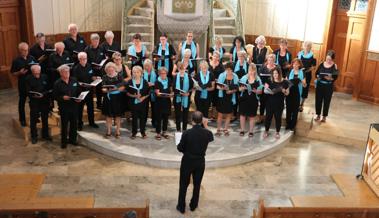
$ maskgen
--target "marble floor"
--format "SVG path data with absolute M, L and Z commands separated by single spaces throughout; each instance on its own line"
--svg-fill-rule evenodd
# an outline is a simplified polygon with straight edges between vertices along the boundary
M 277 152 L 262 159 L 246 164 L 233 167 L 213 169 L 207 169 L 203 181 L 199 209 L 194 212 L 188 212 L 183 216 L 178 213 L 175 209 L 177 198 L 179 171 L 174 169 L 161 169 L 138 165 L 114 159 L 97 153 L 83 147 L 72 148 L 62 151 L 59 147 L 59 139 L 54 139 L 54 143 L 47 143 L 42 141 L 35 145 L 29 144 L 25 146 L 23 141 L 13 131 L 10 117 L 16 115 L 17 111 L 16 103 L 17 99 L 15 91 L 1 91 L 0 96 L 0 132 L 0 173 L 9 173 L 26 172 L 45 173 L 47 177 L 40 194 L 42 196 L 91 195 L 95 196 L 95 207 L 112 207 L 137 205 L 143 202 L 145 198 L 150 198 L 151 217 L 246 217 L 250 217 L 257 204 L 259 198 L 263 198 L 268 206 L 292 206 L 289 197 L 293 195 L 342 195 L 330 177 L 333 173 L 344 173 L 359 174 L 365 149 L 356 147 L 317 141 L 301 137 L 295 137 L 290 144 Z M 339 122 L 344 123 L 342 119 L 351 119 L 349 126 L 354 130 L 354 126 L 368 128 L 364 123 L 378 121 L 378 107 L 365 104 L 350 100 L 346 96 L 334 95 L 331 118 L 330 122 Z M 364 121 L 356 114 L 361 113 L 364 108 Z M 347 103 L 344 105 L 334 105 L 340 101 Z M 367 117 L 376 114 L 375 117 Z

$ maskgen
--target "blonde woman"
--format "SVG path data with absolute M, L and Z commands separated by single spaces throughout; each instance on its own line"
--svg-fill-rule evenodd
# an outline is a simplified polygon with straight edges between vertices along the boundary
M 219 52 L 219 59 L 222 60 L 222 58 L 223 58 L 226 51 L 222 44 L 223 42 L 223 41 L 222 37 L 218 36 L 216 36 L 215 39 L 215 44 L 214 46 L 209 48 L 209 54 L 208 52 L 209 59 L 212 59 L 213 58 L 213 54 L 215 51 Z
M 191 50 L 189 49 L 185 49 L 183 58 L 181 62 L 185 70 L 189 75 L 193 76 L 195 73 L 195 67 L 194 63 L 191 59 Z M 179 70 L 178 68 L 178 64 L 177 64 L 175 65 L 174 66 L 172 74 L 174 78 L 175 77 Z

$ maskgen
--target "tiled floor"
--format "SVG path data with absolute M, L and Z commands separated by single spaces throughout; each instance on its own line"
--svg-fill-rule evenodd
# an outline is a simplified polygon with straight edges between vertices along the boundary
M 113 159 L 81 147 L 64 151 L 59 148 L 58 139 L 51 143 L 41 142 L 36 145 L 22 145 L 23 141 L 13 132 L 10 117 L 16 115 L 16 105 L 17 99 L 15 93 L 3 91 L 0 95 L 0 132 L 0 173 L 21 172 L 41 172 L 47 174 L 47 178 L 42 188 L 41 195 L 58 196 L 81 194 L 94 194 L 96 207 L 110 207 L 134 205 L 142 202 L 145 198 L 149 198 L 151 203 L 151 217 L 184 217 L 175 211 L 178 187 L 178 170 L 151 168 Z M 185 213 L 185 217 L 249 217 L 259 198 L 264 198 L 268 206 L 291 206 L 288 196 L 297 195 L 337 195 L 341 194 L 329 175 L 335 173 L 344 173 L 359 174 L 364 150 L 359 148 L 328 143 L 297 137 L 289 145 L 277 152 L 267 157 L 251 163 L 228 168 L 210 169 L 206 170 L 202 186 L 200 203 L 198 211 Z M 364 127 L 367 133 L 367 123 L 378 121 L 379 107 L 373 106 L 350 100 L 344 95 L 334 96 L 329 122 L 340 126 L 346 123 L 354 131 Z

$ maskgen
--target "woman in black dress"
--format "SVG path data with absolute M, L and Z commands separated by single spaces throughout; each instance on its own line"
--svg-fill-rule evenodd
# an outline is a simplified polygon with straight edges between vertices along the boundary
M 133 43 L 128 49 L 129 60 L 131 60 L 132 64 L 132 68 L 137 65 L 141 67 L 143 67 L 143 62 L 149 55 L 146 46 L 141 43 L 142 37 L 139 33 L 136 33 L 133 37 Z
M 219 75 L 225 71 L 224 67 L 220 58 L 220 54 L 218 51 L 214 51 L 213 54 L 212 58 L 209 63 L 209 72 L 212 73 L 215 79 L 216 82 L 219 76 Z M 212 107 L 211 118 L 215 119 L 217 112 L 216 108 L 217 104 L 218 94 L 218 90 L 215 89 L 215 90 L 210 93 L 212 97 Z
M 234 64 L 234 72 L 238 77 L 240 79 L 245 75 L 246 75 L 248 71 L 248 67 L 249 65 L 247 61 L 246 60 L 246 52 L 244 51 L 239 51 L 238 54 L 238 59 Z
M 149 108 L 151 109 L 151 123 L 154 128 L 155 128 L 156 123 L 155 110 L 155 100 L 156 102 L 155 90 L 154 86 L 158 76 L 153 67 L 153 64 L 151 60 L 150 59 L 146 59 L 144 62 L 144 68 L 143 77 L 148 83 L 150 91 L 150 95 L 146 103 L 146 119 L 148 118 Z
M 159 76 L 156 81 L 155 83 L 156 105 L 155 111 L 156 115 L 156 132 L 157 134 L 155 138 L 158 140 L 161 140 L 161 137 L 168 138 L 170 137 L 166 134 L 168 123 L 168 118 L 170 114 L 171 110 L 171 98 L 173 95 L 172 91 L 171 80 L 168 76 L 168 72 L 167 68 L 163 67 L 162 66 L 159 70 Z
M 288 77 L 287 76 L 288 74 L 291 66 L 290 64 L 292 60 L 292 56 L 290 52 L 287 49 L 288 41 L 285 39 L 281 39 L 280 42 L 280 48 L 273 52 L 276 56 L 276 60 L 275 63 L 281 67 L 282 74 L 282 78 Z
M 179 71 L 174 77 L 173 82 L 174 98 L 173 102 L 174 102 L 175 113 L 176 129 L 178 132 L 183 131 L 187 129 L 188 119 L 188 114 L 191 101 L 191 95 L 193 87 L 193 81 L 190 75 L 186 71 L 185 65 L 181 61 L 176 64 Z M 182 123 L 182 128 L 181 126 Z
M 122 56 L 121 53 L 117 52 L 114 52 L 112 56 L 112 61 L 115 63 L 116 71 L 122 78 L 125 83 L 131 80 L 131 74 L 130 70 L 127 65 L 123 64 Z M 123 112 L 129 111 L 130 110 L 129 105 L 129 98 L 124 91 L 121 95 L 122 100 L 121 104 Z
M 263 86 L 261 80 L 257 74 L 257 70 L 256 66 L 253 62 L 248 69 L 248 73 L 240 79 L 240 83 L 239 92 L 240 90 L 239 104 L 240 124 L 241 128 L 240 132 L 240 136 L 244 136 L 245 132 L 245 126 L 247 116 L 249 119 L 249 137 L 253 137 L 254 121 L 255 117 L 257 114 L 258 105 L 259 99 L 258 95 L 262 93 Z
M 123 79 L 121 75 L 117 73 L 115 63 L 109 62 L 105 67 L 105 74 L 102 79 L 102 90 L 105 96 L 103 101 L 102 114 L 106 116 L 106 123 L 107 131 L 105 137 L 107 138 L 111 136 L 112 120 L 115 119 L 116 129 L 115 137 L 118 138 L 120 137 L 120 133 L 121 117 L 123 113 L 122 105 L 121 104 L 122 100 L 122 96 L 121 91 L 123 88 L 119 88 L 122 83 L 123 83 Z
M 219 75 L 216 85 L 218 91 L 217 112 L 218 110 L 217 123 L 217 131 L 216 136 L 221 136 L 222 132 L 221 128 L 222 126 L 223 117 L 225 116 L 225 123 L 223 131 L 225 136 L 229 136 L 229 127 L 230 121 L 233 111 L 234 106 L 237 104 L 237 100 L 236 93 L 238 90 L 238 84 L 239 80 L 237 75 L 233 71 L 233 63 L 227 63 L 225 67 L 225 72 Z
M 150 91 L 149 87 L 148 82 L 144 80 L 142 75 L 143 69 L 139 66 L 134 66 L 132 69 L 132 79 L 125 84 L 126 90 L 127 90 L 127 94 L 130 98 L 130 103 L 132 114 L 132 133 L 131 138 L 135 140 L 138 128 L 138 121 L 139 123 L 139 127 L 142 138 L 145 139 L 147 136 L 145 131 L 146 119 L 146 108 L 147 98 L 149 97 Z
M 272 118 L 275 117 L 276 134 L 275 138 L 280 139 L 280 132 L 282 115 L 284 107 L 284 97 L 288 95 L 289 93 L 288 83 L 283 80 L 281 70 L 278 66 L 271 71 L 272 76 L 270 81 L 267 84 L 266 82 L 264 91 L 267 97 L 266 107 L 266 111 L 265 130 L 263 137 L 267 139 L 269 129 L 271 125 Z
M 238 57 L 238 52 L 241 51 L 245 51 L 246 53 L 245 42 L 242 36 L 236 36 L 233 41 L 233 46 L 230 50 L 230 61 L 234 63 L 237 61 Z
M 297 123 L 298 115 L 303 89 L 306 85 L 306 80 L 305 82 L 304 74 L 302 68 L 303 67 L 300 59 L 296 58 L 291 61 L 292 69 L 287 78 L 287 79 L 291 85 L 289 89 L 289 94 L 286 98 L 286 129 L 289 130 L 294 131 Z
M 183 66 L 187 73 L 192 77 L 196 74 L 195 69 L 195 61 L 192 61 L 191 58 L 191 50 L 189 49 L 185 49 L 184 55 L 182 61 L 180 62 Z M 173 68 L 173 72 L 172 73 L 173 77 L 176 77 L 178 70 L 179 72 L 178 67 L 176 63 Z
M 314 70 L 314 66 L 316 66 L 316 60 L 312 51 L 311 52 L 312 46 L 312 42 L 306 40 L 303 44 L 303 50 L 298 53 L 298 57 L 301 61 L 303 65 L 303 70 L 306 82 L 306 87 L 303 88 L 302 97 L 301 95 L 302 99 L 300 105 L 299 112 L 302 112 L 304 103 L 308 96 L 309 89 L 312 77 L 312 71 Z
M 257 37 L 255 41 L 256 45 L 253 49 L 252 56 L 252 61 L 255 65 L 256 63 L 257 71 L 258 73 L 260 69 L 264 63 L 269 54 L 269 52 L 266 46 L 266 41 L 264 36 L 262 35 L 261 35 Z
M 316 95 L 315 101 L 316 113 L 317 117 L 315 119 L 316 121 L 320 121 L 321 109 L 322 111 L 322 117 L 321 122 L 326 122 L 326 118 L 328 115 L 331 100 L 333 93 L 333 88 L 334 82 L 338 77 L 338 71 L 337 66 L 334 62 L 335 57 L 335 53 L 332 49 L 327 52 L 326 58 L 324 62 L 320 64 L 316 72 L 316 78 L 317 76 L 316 85 Z
M 268 83 L 271 79 L 271 69 L 272 71 L 275 67 L 276 68 L 275 62 L 275 58 L 276 58 L 275 54 L 269 54 L 266 60 L 266 63 L 260 68 L 259 72 L 259 76 L 262 82 L 262 84 L 264 84 Z M 258 124 L 262 124 L 264 121 L 264 116 L 266 108 L 266 95 L 263 91 L 260 97 L 260 106 L 259 110 L 260 114 L 258 120 Z
M 202 61 L 201 63 L 200 61 L 200 71 L 197 75 L 196 73 L 194 80 L 198 82 L 198 87 L 196 87 L 195 100 L 196 107 L 198 111 L 202 112 L 204 121 L 203 124 L 205 128 L 207 128 L 208 118 L 209 109 L 212 98 L 211 92 L 214 90 L 215 86 L 214 78 L 212 73 L 208 70 L 209 67 L 207 62 L 206 61 Z

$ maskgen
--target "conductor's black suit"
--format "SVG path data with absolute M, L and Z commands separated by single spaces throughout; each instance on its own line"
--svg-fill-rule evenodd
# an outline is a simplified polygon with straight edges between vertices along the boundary
M 191 210 L 193 210 L 198 206 L 200 187 L 205 168 L 205 156 L 208 144 L 210 142 L 214 140 L 212 132 L 204 128 L 199 125 L 195 125 L 189 130 L 185 131 L 182 135 L 180 142 L 177 147 L 178 151 L 183 153 L 180 170 L 179 195 L 177 208 L 184 212 L 185 208 L 185 201 L 187 189 L 190 181 L 190 177 L 192 174 L 194 187 L 193 190 L 193 195 L 191 200 L 190 205 Z

